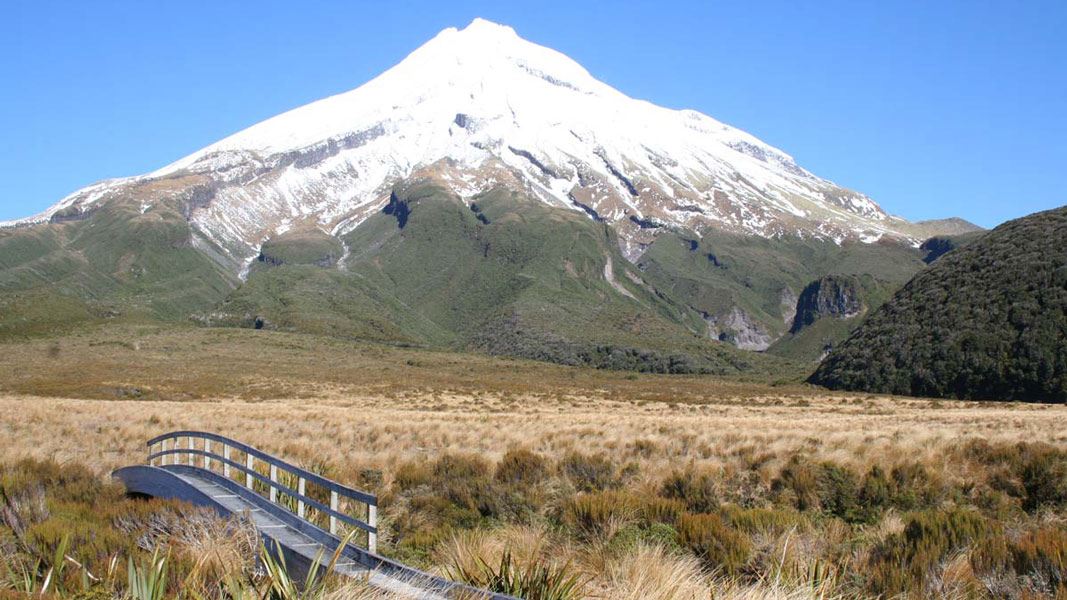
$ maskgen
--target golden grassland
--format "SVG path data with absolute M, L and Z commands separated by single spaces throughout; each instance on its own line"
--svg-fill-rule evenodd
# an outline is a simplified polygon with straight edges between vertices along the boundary
M 919 460 L 952 471 L 951 450 L 968 438 L 1004 443 L 1040 441 L 1067 447 L 1067 407 L 1052 405 L 1011 405 L 823 395 L 801 400 L 769 394 L 710 403 L 672 403 L 592 399 L 566 394 L 557 399 L 510 397 L 505 399 L 486 393 L 470 395 L 414 391 L 394 397 L 346 397 L 342 393 L 302 399 L 190 401 L 98 400 L 17 396 L 0 396 L 0 422 L 5 442 L 0 449 L 0 461 L 29 457 L 86 463 L 99 472 L 144 461 L 146 439 L 169 431 L 187 429 L 218 432 L 303 464 L 330 463 L 349 466 L 349 476 L 360 468 L 380 468 L 387 473 L 404 461 L 433 458 L 445 452 L 475 453 L 495 462 L 510 448 L 522 447 L 553 457 L 572 451 L 609 453 L 618 462 L 632 461 L 651 475 L 690 464 L 722 469 L 752 454 L 772 454 L 766 468 L 773 471 L 795 454 L 842 462 L 861 469 L 870 465 Z
M 30 458 L 84 466 L 102 480 L 112 468 L 144 461 L 148 437 L 187 428 L 222 433 L 380 495 L 383 551 L 411 563 L 476 582 L 478 570 L 504 560 L 576 572 L 583 583 L 578 598 L 702 598 L 969 597 L 1061 598 L 1067 586 L 1067 406 L 961 402 L 831 393 L 798 384 L 772 385 L 752 381 L 603 372 L 503 359 L 359 344 L 308 336 L 246 331 L 126 328 L 5 343 L 0 368 L 0 465 Z

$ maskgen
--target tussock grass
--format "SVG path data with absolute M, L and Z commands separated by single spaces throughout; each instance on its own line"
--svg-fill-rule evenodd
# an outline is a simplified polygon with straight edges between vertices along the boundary
M 114 555 L 169 549 L 173 579 L 192 573 L 240 572 L 246 547 L 235 524 L 202 522 L 185 507 L 124 503 L 105 477 L 112 468 L 144 461 L 144 440 L 168 430 L 203 429 L 231 436 L 379 495 L 382 552 L 437 573 L 543 573 L 581 576 L 583 598 L 868 598 L 876 597 L 1053 598 L 1062 593 L 1067 524 L 1065 407 L 954 402 L 816 393 L 811 390 L 708 378 L 626 375 L 408 349 L 374 349 L 311 337 L 266 335 L 256 361 L 227 353 L 247 347 L 247 332 L 138 332 L 137 337 L 102 346 L 99 332 L 75 339 L 20 342 L 10 364 L 0 365 L 6 389 L 34 389 L 42 381 L 69 396 L 84 388 L 107 400 L 12 394 L 0 396 L 2 486 L 6 512 L 18 520 L 0 525 L 0 549 L 18 548 L 20 535 L 40 549 L 11 563 L 12 573 L 29 570 L 41 577 L 68 534 L 68 554 L 101 579 Z M 147 389 L 140 397 L 107 395 L 100 389 Z M 156 520 L 167 535 L 143 537 Z M 125 558 L 113 569 L 117 579 L 125 579 Z M 197 566 L 195 556 L 222 556 Z M 70 567 L 68 585 L 75 586 L 78 570 Z

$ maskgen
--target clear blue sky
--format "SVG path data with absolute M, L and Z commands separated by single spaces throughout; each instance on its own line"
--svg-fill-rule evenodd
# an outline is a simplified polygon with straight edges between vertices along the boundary
M 959 215 L 985 226 L 1067 202 L 1067 1 L 893 1 L 607 3 L 559 2 L 235 2 L 83 2 L 18 2 L 6 4 L 0 19 L 0 172 L 0 220 L 34 214 L 75 189 L 101 179 L 150 171 L 271 115 L 363 84 L 447 26 L 465 26 L 475 15 L 511 25 L 524 37 L 570 55 L 597 77 L 628 94 L 674 108 L 692 108 L 739 127 L 788 152 L 812 172 L 870 195 L 889 211 L 915 220 Z

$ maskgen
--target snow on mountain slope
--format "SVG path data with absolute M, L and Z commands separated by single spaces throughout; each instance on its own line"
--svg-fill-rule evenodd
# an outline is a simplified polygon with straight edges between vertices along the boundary
M 178 198 L 196 227 L 240 262 L 254 257 L 262 241 L 301 222 L 335 233 L 345 233 L 383 205 L 394 182 L 410 176 L 431 176 L 466 198 L 500 184 L 527 190 L 548 203 L 584 212 L 617 228 L 627 257 L 636 258 L 662 227 L 684 227 L 700 233 L 712 227 L 764 236 L 790 235 L 871 242 L 887 235 L 915 242 L 910 223 L 888 215 L 867 196 L 838 187 L 800 168 L 791 157 L 746 133 L 691 110 L 671 110 L 630 98 L 593 78 L 583 67 L 562 54 L 521 39 L 511 28 L 478 19 L 462 30 L 446 29 L 390 70 L 357 89 L 289 111 L 222 140 L 149 175 L 95 184 L 67 197 L 37 219 L 78 213 L 110 198 L 138 198 L 144 212 L 155 202 Z

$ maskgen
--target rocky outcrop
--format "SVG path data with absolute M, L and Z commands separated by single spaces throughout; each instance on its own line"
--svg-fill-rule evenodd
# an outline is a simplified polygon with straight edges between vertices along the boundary
M 845 319 L 860 315 L 865 309 L 860 295 L 860 286 L 858 280 L 852 276 L 829 275 L 821 278 L 807 285 L 797 300 L 796 311 L 790 333 L 796 333 L 820 319 L 826 317 Z
M 797 313 L 797 304 L 798 298 L 795 292 L 789 287 L 784 287 L 780 293 L 780 304 L 783 322 L 787 327 L 791 328 Z
M 760 351 L 767 349 L 774 340 L 761 324 L 751 319 L 746 312 L 735 306 L 726 314 L 721 316 L 703 315 L 708 325 L 709 334 L 712 338 L 735 345 L 738 349 Z

